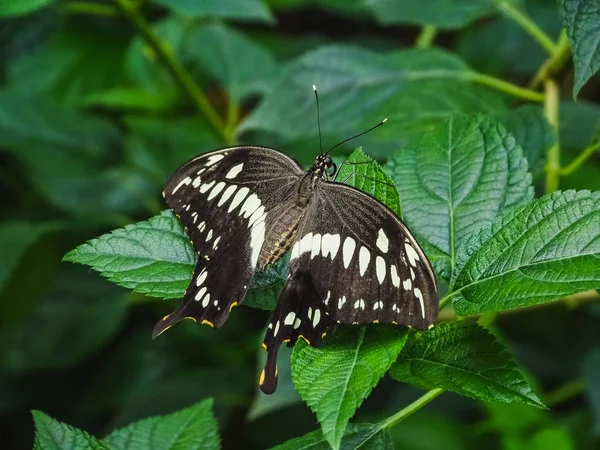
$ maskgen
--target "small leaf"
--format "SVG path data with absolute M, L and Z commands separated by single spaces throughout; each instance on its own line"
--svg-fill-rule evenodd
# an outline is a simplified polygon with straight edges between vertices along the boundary
M 233 20 L 272 22 L 273 20 L 272 15 L 263 0 L 204 0 L 200 2 L 193 0 L 153 0 L 154 2 L 172 10 L 175 13 L 186 16 L 199 17 L 212 17 Z
M 584 359 L 582 370 L 588 384 L 587 391 L 587 395 L 593 411 L 594 411 L 595 421 L 594 429 L 597 434 L 600 433 L 600 349 L 596 349 Z
M 399 194 L 395 184 L 389 174 L 377 163 L 363 152 L 361 148 L 357 148 L 348 158 L 340 168 L 336 178 L 337 182 L 348 184 L 367 193 L 376 198 L 387 206 L 401 218 L 401 208 Z
M 67 448 L 74 450 L 110 450 L 110 448 L 101 441 L 91 436 L 85 432 L 55 420 L 39 411 L 32 411 L 35 427 L 35 433 L 34 450 L 62 450 Z
M 416 334 L 414 339 L 407 343 L 397 363 L 392 366 L 389 374 L 396 380 L 412 384 L 424 389 L 440 388 L 483 401 L 511 403 L 516 402 L 544 408 L 544 406 L 528 384 L 511 357 L 493 335 L 473 321 L 439 323 L 432 330 Z
M 398 186 L 401 193 L 405 218 L 409 226 L 431 245 L 426 247 L 440 275 L 449 275 L 454 265 L 457 249 L 474 231 L 492 222 L 501 211 L 530 200 L 533 196 L 531 176 L 527 171 L 527 163 L 520 148 L 510 133 L 494 119 L 479 115 L 472 116 L 456 115 L 448 119 L 445 124 L 423 138 L 418 145 L 400 151 L 397 156 L 389 160 L 387 167 Z
M 431 25 L 441 28 L 448 29 L 461 28 L 478 19 L 494 12 L 495 8 L 492 1 L 472 0 L 423 0 L 419 1 L 409 0 L 365 0 L 366 5 L 371 8 L 379 22 L 385 25 L 394 24 L 406 24 Z
M 349 420 L 373 388 L 395 360 L 402 349 L 406 339 L 405 329 L 391 326 L 371 326 L 369 327 L 345 327 L 338 329 L 332 337 L 325 340 L 321 348 L 314 348 L 301 341 L 296 344 L 292 358 L 292 377 L 299 394 L 317 416 L 326 439 L 334 449 L 338 449 Z
M 597 26 L 600 22 L 600 1 L 596 0 L 559 0 L 559 8 L 562 16 L 563 24 L 569 38 L 575 67 L 575 83 L 573 89 L 573 95 L 575 99 L 580 90 L 583 86 L 600 68 L 600 27 Z
M 275 61 L 272 55 L 257 43 L 253 42 L 250 38 L 230 27 L 216 23 L 201 26 L 195 29 L 186 40 L 185 54 L 186 58 L 195 63 L 223 86 L 233 101 L 238 104 L 253 94 L 261 94 L 266 92 L 270 89 L 277 74 Z
M 3 0 L 0 4 L 0 16 L 16 16 L 28 14 L 33 12 L 53 2 L 53 0 Z
M 598 287 L 600 281 L 600 193 L 565 191 L 544 196 L 501 216 L 491 224 L 475 232 L 457 251 L 456 268 L 449 290 L 460 292 L 452 300 L 458 314 L 465 315 L 527 306 Z
M 99 237 L 79 246 L 63 257 L 65 261 L 88 265 L 112 281 L 135 292 L 162 298 L 177 298 L 182 296 L 191 279 L 197 256 L 181 224 L 170 211 L 164 211 L 159 215 L 145 221 L 130 225 Z
M 136 422 L 125 427 L 114 431 L 104 439 L 112 450 L 132 450 L 140 448 L 158 448 L 166 450 L 186 449 L 209 450 L 220 448 L 220 439 L 218 433 L 218 425 L 211 411 L 213 402 L 211 398 L 192 406 L 169 415 L 153 417 Z
M 394 446 L 393 441 L 387 429 L 382 429 L 379 424 L 349 424 L 343 437 L 340 444 L 341 449 L 381 450 L 393 450 Z M 330 450 L 331 446 L 319 429 L 300 437 L 292 439 L 271 449 L 272 450 Z

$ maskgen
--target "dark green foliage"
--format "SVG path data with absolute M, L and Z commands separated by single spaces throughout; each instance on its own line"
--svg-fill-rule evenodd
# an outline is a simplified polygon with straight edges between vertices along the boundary
M 598 89 L 600 4 L 598 0 L 100 0 L 11 0 L 0 2 L 0 400 L 0 448 L 196 449 L 407 449 L 596 450 L 600 445 L 600 353 L 600 113 Z M 440 323 L 423 332 L 391 325 L 341 326 L 316 349 L 302 341 L 279 354 L 279 390 L 268 397 L 256 387 L 265 355 L 259 344 L 289 271 L 289 255 L 254 277 L 243 308 L 236 308 L 220 331 L 184 321 L 153 342 L 152 325 L 175 307 L 189 283 L 197 257 L 181 224 L 160 197 L 165 180 L 185 161 L 207 151 L 242 143 L 275 147 L 308 166 L 320 151 L 313 83 L 319 89 L 323 150 L 388 118 L 383 127 L 336 148 L 331 155 L 341 168 L 336 180 L 362 189 L 395 211 L 409 227 L 434 265 L 442 293 Z

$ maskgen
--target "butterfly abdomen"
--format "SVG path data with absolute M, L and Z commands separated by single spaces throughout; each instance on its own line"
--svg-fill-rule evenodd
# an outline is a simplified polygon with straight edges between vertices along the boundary
M 267 232 L 265 239 L 265 244 L 261 250 L 258 263 L 258 267 L 262 270 L 269 265 L 278 261 L 291 247 L 297 235 L 299 223 L 305 211 L 304 207 L 293 204 L 287 208 L 271 226 Z

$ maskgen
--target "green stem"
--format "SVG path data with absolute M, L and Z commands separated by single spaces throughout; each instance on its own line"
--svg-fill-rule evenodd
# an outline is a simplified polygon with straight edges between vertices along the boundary
M 547 153 L 547 163 L 545 168 L 546 174 L 546 193 L 550 193 L 556 191 L 559 187 L 561 167 L 560 166 L 560 145 L 557 139 L 555 144 L 551 146 Z M 554 80 L 550 79 L 545 81 L 545 92 L 544 111 L 546 118 L 555 131 L 558 137 L 559 92 L 558 84 Z
M 519 25 L 544 48 L 551 56 L 556 52 L 557 46 L 553 41 L 531 18 L 527 16 L 527 14 L 515 7 L 513 3 L 505 0 L 499 0 L 496 4 L 499 9 L 508 17 Z
M 83 1 L 72 1 L 65 3 L 59 4 L 60 11 L 67 13 L 75 13 L 86 14 L 109 17 L 119 16 L 119 11 L 115 8 L 109 5 L 102 4 Z
M 476 72 L 465 72 L 465 78 L 473 82 L 487 86 L 515 97 L 537 102 L 543 102 L 544 98 L 543 94 L 536 92 L 488 75 Z
M 381 428 L 390 428 L 394 426 L 398 423 L 414 413 L 429 403 L 440 395 L 445 391 L 440 388 L 436 388 L 429 391 L 425 394 L 409 405 L 387 419 L 382 422 Z
M 227 110 L 227 120 L 225 134 L 225 145 L 233 145 L 235 138 L 235 132 L 239 119 L 240 109 L 236 102 L 230 99 Z
M 551 407 L 569 400 L 585 391 L 587 387 L 587 381 L 581 378 L 577 378 L 562 385 L 553 391 L 545 395 L 543 401 L 546 406 Z
M 432 44 L 436 36 L 438 31 L 436 27 L 429 25 L 425 25 L 422 29 L 415 42 L 415 47 L 419 49 L 429 48 Z
M 560 169 L 560 175 L 566 176 L 569 175 L 579 168 L 593 153 L 600 149 L 600 141 L 583 150 L 581 154 L 567 166 Z
M 569 58 L 570 54 L 570 50 L 568 38 L 564 29 L 560 36 L 555 53 L 550 56 L 540 67 L 530 82 L 528 86 L 531 89 L 536 89 L 550 77 L 561 69 Z
M 199 111 L 204 115 L 219 134 L 225 139 L 225 126 L 222 120 L 212 106 L 192 77 L 174 57 L 164 42 L 160 40 L 144 17 L 134 6 L 129 0 L 113 0 L 132 24 L 133 24 L 153 50 L 161 63 L 174 79 L 184 93 L 188 95 Z

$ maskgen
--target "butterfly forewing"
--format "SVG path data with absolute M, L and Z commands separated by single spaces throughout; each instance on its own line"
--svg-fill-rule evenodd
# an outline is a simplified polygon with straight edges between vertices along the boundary
M 232 307 L 242 302 L 254 273 L 268 224 L 273 221 L 269 214 L 291 196 L 290 189 L 304 173 L 294 160 L 278 152 L 260 147 L 234 147 L 204 154 L 181 166 L 167 182 L 163 194 L 168 205 L 179 217 L 185 228 L 198 255 L 198 259 L 192 280 L 178 309 L 156 325 L 153 335 L 157 335 L 181 319 L 187 317 L 219 327 L 225 322 Z

